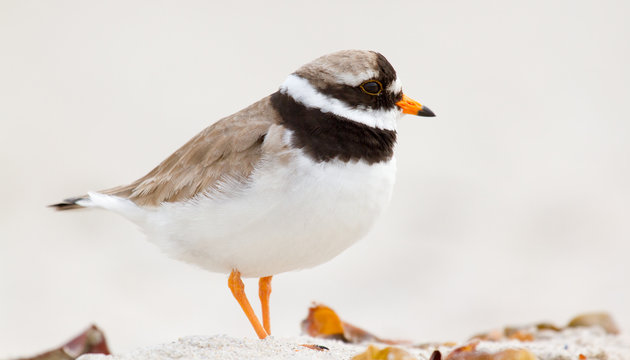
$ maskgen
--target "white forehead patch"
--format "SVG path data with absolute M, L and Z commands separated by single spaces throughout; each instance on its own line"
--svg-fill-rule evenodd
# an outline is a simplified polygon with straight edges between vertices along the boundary
M 345 103 L 335 98 L 323 94 L 318 91 L 305 79 L 294 74 L 290 74 L 280 87 L 280 92 L 291 97 L 296 101 L 310 108 L 315 108 L 325 112 L 329 112 L 344 118 L 358 122 L 366 125 L 372 127 L 389 130 L 396 130 L 397 121 L 402 115 L 402 110 L 397 107 L 388 110 L 351 107 Z
M 339 83 L 351 86 L 359 86 L 364 82 L 368 80 L 375 79 L 378 77 L 378 72 L 374 70 L 369 70 L 358 74 L 348 73 L 339 73 L 335 75 L 335 76 Z
M 387 91 L 388 91 L 393 94 L 398 94 L 402 92 L 402 85 L 401 81 L 397 78 L 388 86 Z

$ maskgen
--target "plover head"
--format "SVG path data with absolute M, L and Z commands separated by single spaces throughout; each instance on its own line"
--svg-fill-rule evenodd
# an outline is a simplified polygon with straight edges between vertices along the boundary
M 393 67 L 384 56 L 377 52 L 361 50 L 344 50 L 320 57 L 309 63 L 304 65 L 288 77 L 280 87 L 280 93 L 285 94 L 306 107 L 317 109 L 324 113 L 331 113 L 344 119 L 350 120 L 380 129 L 395 130 L 397 121 L 403 113 L 425 116 L 434 116 L 433 112 L 426 107 L 405 96 L 402 91 L 402 86 Z

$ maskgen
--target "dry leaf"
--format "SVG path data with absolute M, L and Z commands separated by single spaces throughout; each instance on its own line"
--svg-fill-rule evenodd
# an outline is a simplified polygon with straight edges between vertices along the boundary
M 508 349 L 494 353 L 482 352 L 476 349 L 478 343 L 472 343 L 453 350 L 446 358 L 446 360 L 537 360 L 536 356 L 527 350 L 523 349 Z
M 537 360 L 537 358 L 534 354 L 527 350 L 523 349 L 508 349 L 490 355 L 489 359 L 492 360 Z
M 463 354 L 476 353 L 476 348 L 478 344 L 478 342 L 476 341 L 469 344 L 462 346 L 459 347 L 453 350 L 446 358 L 446 360 L 463 359 L 468 359 L 464 357 L 459 357 Z
M 530 332 L 526 330 L 520 329 L 509 329 L 512 331 L 508 331 L 506 327 L 505 331 L 505 335 L 506 335 L 508 339 L 521 341 L 522 342 L 530 342 L 534 340 L 534 335 Z
M 549 330 L 558 332 L 562 330 L 563 329 L 559 327 L 554 324 L 550 323 L 543 323 L 545 322 L 537 324 L 536 325 L 537 330 Z
M 417 360 L 417 358 L 412 355 L 408 352 L 400 348 L 391 346 L 380 349 L 373 345 L 369 345 L 366 351 L 353 357 L 352 360 Z
M 302 321 L 302 331 L 312 337 L 329 338 L 339 339 L 346 341 L 343 328 L 342 323 L 338 315 L 330 308 L 324 305 L 314 305 L 309 308 L 309 312 L 306 319 Z
M 109 355 L 110 353 L 106 341 L 104 333 L 94 325 L 69 341 L 64 345 L 58 348 L 33 357 L 19 359 L 22 360 L 73 360 L 84 354 L 92 353 Z
M 328 347 L 320 345 L 314 344 L 302 344 L 299 346 L 305 347 L 312 350 L 319 351 L 328 351 L 329 349 Z
M 498 330 L 492 330 L 486 333 L 477 334 L 473 336 L 470 340 L 474 340 L 493 341 L 498 341 L 504 339 L 505 333 L 505 331 L 503 331 L 496 329 Z
M 569 322 L 568 327 L 595 326 L 599 326 L 603 328 L 607 333 L 612 334 L 619 334 L 619 329 L 614 321 L 611 316 L 607 313 L 587 313 L 578 316 L 574 318 Z
M 429 359 L 430 360 L 442 360 L 442 355 L 440 351 L 439 350 L 435 350 L 431 355 Z
M 302 322 L 302 331 L 310 336 L 315 337 L 340 340 L 350 343 L 358 343 L 371 341 L 389 344 L 397 344 L 408 343 L 404 341 L 389 340 L 380 338 L 360 328 L 345 322 L 341 321 L 340 317 L 329 307 L 321 304 L 315 304 L 309 308 L 309 312 L 306 318 Z

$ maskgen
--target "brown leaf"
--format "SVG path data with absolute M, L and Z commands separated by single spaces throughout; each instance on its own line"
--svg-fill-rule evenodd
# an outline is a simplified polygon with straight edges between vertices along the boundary
M 374 345 L 369 345 L 366 351 L 353 357 L 352 360 L 417 360 L 417 358 L 412 355 L 408 352 L 400 348 L 390 346 L 380 349 Z
M 542 322 L 544 323 L 540 323 L 536 324 L 537 331 L 538 330 L 549 330 L 558 332 L 562 330 L 563 329 L 559 327 L 554 324 L 550 323 Z
M 508 339 L 521 341 L 522 342 L 530 342 L 534 340 L 534 335 L 530 332 L 523 329 L 512 329 L 512 331 L 508 331 L 508 329 L 505 330 L 505 335 L 506 335 Z
M 588 313 L 580 315 L 574 318 L 569 322 L 568 327 L 595 326 L 599 326 L 603 328 L 607 333 L 612 334 L 619 334 L 620 332 L 615 322 L 609 314 L 601 312 L 603 313 Z
M 531 327 L 507 327 L 502 330 L 493 330 L 486 333 L 478 334 L 472 337 L 470 340 L 499 341 L 506 339 L 512 340 L 516 340 L 524 342 L 534 341 L 535 337 L 534 333 L 530 332 L 533 330 Z
M 60 347 L 33 357 L 19 359 L 22 360 L 73 360 L 84 354 L 92 353 L 109 355 L 110 353 L 106 341 L 104 333 L 94 325 L 93 325 L 83 332 Z
M 360 328 L 351 324 L 342 321 L 335 311 L 323 304 L 315 304 L 309 308 L 309 312 L 306 318 L 302 322 L 302 331 L 310 336 L 315 337 L 341 340 L 350 343 L 358 343 L 372 341 L 390 344 L 400 344 L 408 342 L 393 340 L 383 339 Z
M 358 343 L 372 341 L 389 344 L 397 344 L 403 341 L 396 341 L 383 339 L 376 336 L 360 328 L 345 322 L 341 322 L 342 326 L 344 330 L 344 335 L 348 342 L 353 343 Z
M 463 359 L 468 359 L 460 356 L 465 356 L 465 354 L 474 353 L 476 353 L 476 348 L 478 344 L 478 342 L 474 342 L 461 346 L 453 350 L 446 358 L 446 360 Z
M 537 360 L 537 358 L 534 354 L 527 350 L 523 349 L 508 349 L 490 355 L 490 360 Z
M 503 331 L 496 329 L 497 330 L 492 330 L 488 332 L 474 335 L 470 340 L 475 340 L 494 341 L 498 341 L 504 339 L 505 333 L 505 331 Z
M 314 305 L 309 308 L 309 312 L 306 319 L 302 321 L 302 328 L 303 332 L 313 337 L 340 339 L 346 341 L 343 328 L 342 323 L 338 315 L 330 308 L 324 305 Z
M 434 350 L 434 351 L 431 355 L 429 360 L 442 360 L 442 355 L 440 351 L 438 350 Z
M 328 351 L 329 349 L 328 347 L 320 345 L 314 344 L 302 344 L 299 346 L 305 347 L 312 350 L 319 351 Z
M 478 343 L 472 343 L 453 350 L 446 358 L 446 360 L 537 360 L 536 356 L 527 350 L 523 349 L 508 349 L 494 353 L 482 352 L 476 349 Z

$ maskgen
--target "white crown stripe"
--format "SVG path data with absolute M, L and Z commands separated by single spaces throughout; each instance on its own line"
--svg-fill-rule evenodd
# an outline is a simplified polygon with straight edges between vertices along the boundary
M 370 70 L 359 74 L 354 74 L 342 72 L 335 75 L 336 78 L 342 83 L 351 86 L 358 86 L 363 83 L 367 79 L 373 79 L 378 78 L 378 72 L 374 70 Z
M 390 130 L 396 130 L 396 125 L 397 121 L 402 115 L 402 111 L 397 108 L 386 110 L 379 109 L 379 110 L 352 108 L 343 102 L 339 100 L 318 92 L 306 79 L 291 73 L 280 87 L 280 92 L 290 96 L 298 102 L 308 107 L 320 109 L 323 112 L 329 112 L 342 117 L 376 128 Z
M 392 82 L 389 86 L 387 90 L 392 93 L 397 94 L 402 92 L 402 84 L 400 80 L 396 79 L 396 80 Z

